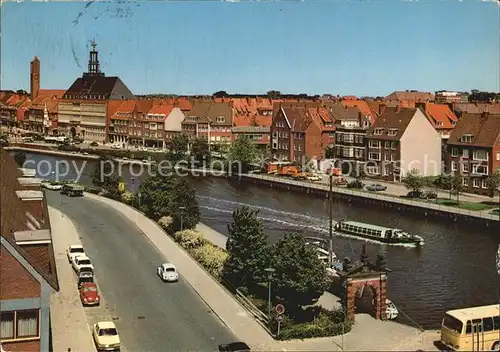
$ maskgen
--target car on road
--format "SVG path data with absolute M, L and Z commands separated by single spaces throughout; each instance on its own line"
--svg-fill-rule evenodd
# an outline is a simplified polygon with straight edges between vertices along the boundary
M 62 188 L 62 184 L 56 181 L 51 181 L 49 182 L 44 184 L 44 187 L 49 190 L 60 191 Z
M 430 199 L 434 199 L 438 196 L 437 195 L 436 193 L 431 191 L 425 192 L 421 190 L 414 190 L 409 192 L 408 192 L 406 196 L 407 198 L 411 198 Z
M 309 175 L 305 178 L 309 181 L 315 182 L 320 181 L 322 181 L 322 177 L 318 175 L 314 174 L 310 174 L 312 175 Z
M 379 184 L 373 184 L 366 186 L 366 188 L 369 191 L 377 192 L 380 191 L 386 191 L 387 189 L 387 187 Z
M 165 282 L 174 282 L 178 281 L 179 276 L 177 272 L 176 267 L 171 263 L 164 263 L 157 267 L 157 273 L 160 278 Z
M 80 245 L 70 245 L 66 251 L 69 264 L 70 263 L 72 263 L 74 258 L 79 255 L 85 255 L 85 253 L 83 247 Z
M 242 342 L 234 342 L 232 343 L 226 344 L 222 344 L 218 346 L 218 351 L 223 352 L 248 352 L 252 350 L 250 348 L 246 343 Z
M 95 344 L 98 351 L 119 351 L 121 347 L 121 343 L 119 335 L 115 325 L 112 321 L 101 321 L 93 325 L 93 329 L 92 333 Z
M 91 263 L 90 258 L 85 255 L 77 255 L 73 260 L 72 264 L 73 268 L 77 273 L 84 267 L 92 268 L 93 271 L 93 267 Z
M 80 291 L 80 297 L 81 301 L 84 306 L 97 305 L 101 304 L 100 303 L 100 297 L 98 291 L 97 285 L 94 283 L 86 282 L 81 284 Z

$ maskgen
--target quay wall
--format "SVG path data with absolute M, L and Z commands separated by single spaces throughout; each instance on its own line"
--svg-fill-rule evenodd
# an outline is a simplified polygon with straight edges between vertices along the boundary
M 354 203 L 376 207 L 382 207 L 394 212 L 404 212 L 410 215 L 439 218 L 445 220 L 457 222 L 458 221 L 491 228 L 500 228 L 499 216 L 485 211 L 474 211 L 461 209 L 417 200 L 405 199 L 399 197 L 344 188 L 334 186 L 332 190 L 333 195 L 333 200 L 339 199 L 349 203 Z M 302 181 L 280 178 L 273 176 L 258 174 L 244 174 L 236 176 L 232 176 L 231 179 L 236 181 L 268 186 L 272 188 L 302 193 L 307 195 L 324 198 L 328 198 L 329 192 L 329 186 L 324 184 L 318 184 Z

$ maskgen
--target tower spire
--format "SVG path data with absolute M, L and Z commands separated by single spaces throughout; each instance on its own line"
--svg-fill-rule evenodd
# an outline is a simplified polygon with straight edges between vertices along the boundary
M 105 75 L 100 71 L 100 66 L 98 58 L 98 52 L 96 49 L 97 45 L 95 39 L 96 38 L 94 38 L 91 43 L 92 50 L 91 50 L 89 54 L 88 73 L 90 75 L 97 75 L 101 76 Z

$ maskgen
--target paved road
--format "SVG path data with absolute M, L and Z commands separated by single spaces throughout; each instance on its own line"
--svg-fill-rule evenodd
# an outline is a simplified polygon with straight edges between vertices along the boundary
M 84 248 L 94 264 L 99 287 L 108 308 L 107 313 L 114 317 L 124 345 L 128 351 L 216 351 L 218 344 L 237 340 L 227 327 L 218 319 L 188 284 L 181 278 L 178 283 L 168 284 L 161 282 L 155 272 L 156 266 L 166 260 L 140 231 L 134 224 L 113 209 L 99 202 L 84 198 L 69 198 L 54 192 L 48 192 L 47 198 L 50 205 L 62 211 L 71 218 L 80 235 Z

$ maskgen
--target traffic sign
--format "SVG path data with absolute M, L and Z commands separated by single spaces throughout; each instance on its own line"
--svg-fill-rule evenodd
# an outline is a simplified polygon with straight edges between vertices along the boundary
M 282 315 L 285 311 L 285 307 L 281 304 L 277 304 L 275 307 L 275 310 L 278 315 Z
M 283 323 L 284 317 L 283 315 L 279 315 L 277 318 L 277 321 L 281 323 L 282 321 Z

